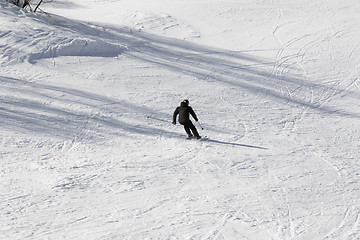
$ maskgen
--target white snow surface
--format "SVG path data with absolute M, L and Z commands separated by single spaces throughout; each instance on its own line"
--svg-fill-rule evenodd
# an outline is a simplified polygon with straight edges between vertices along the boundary
M 360 239 L 360 30 L 360 2 L 356 0 L 337 1 L 277 0 L 252 1 L 248 0 L 77 0 L 57 0 L 40 6 L 46 13 L 31 13 L 0 0 L 0 239 L 279 239 Z M 185 97 L 189 100 L 204 130 L 195 123 L 204 140 L 186 140 L 183 126 L 171 124 L 173 111 Z

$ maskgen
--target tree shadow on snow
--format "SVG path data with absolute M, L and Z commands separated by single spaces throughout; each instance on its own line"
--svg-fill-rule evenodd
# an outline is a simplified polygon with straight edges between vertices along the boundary
M 7 90 L 8 93 L 16 93 L 5 96 L 0 96 L 0 124 L 3 129 L 10 129 L 19 132 L 30 132 L 38 134 L 44 134 L 65 139 L 80 139 L 97 140 L 104 139 L 108 135 L 114 135 L 130 137 L 136 135 L 161 136 L 174 137 L 174 133 L 146 123 L 145 114 L 155 114 L 151 109 L 121 100 L 116 100 L 100 95 L 76 89 L 61 87 L 39 83 L 30 82 L 18 79 L 0 76 L 0 85 L 2 90 Z
M 124 54 L 150 63 L 160 65 L 173 71 L 192 76 L 205 81 L 217 81 L 257 94 L 261 94 L 286 103 L 291 103 L 299 106 L 316 110 L 328 114 L 334 114 L 349 117 L 360 118 L 360 113 L 351 112 L 346 110 L 340 109 L 336 106 L 324 106 L 324 102 L 333 96 L 341 94 L 358 100 L 360 97 L 358 93 L 335 86 L 330 86 L 323 84 L 319 84 L 308 81 L 301 76 L 288 73 L 293 68 L 290 64 L 278 63 L 271 60 L 258 57 L 248 54 L 209 47 L 181 40 L 163 37 L 123 27 L 110 26 L 106 25 L 101 28 L 99 25 L 68 20 L 60 17 L 51 18 L 52 24 L 92 37 L 114 44 L 124 44 L 128 50 Z M 278 68 L 287 73 L 284 75 L 273 74 L 274 68 Z
M 218 81 L 248 92 L 267 96 L 275 100 L 318 111 L 328 114 L 360 118 L 360 113 L 342 109 L 337 106 L 330 106 L 327 100 L 336 95 L 340 95 L 359 100 L 360 94 L 341 87 L 315 83 L 305 79 L 300 75 L 292 74 L 288 72 L 296 72 L 291 63 L 285 64 L 244 53 L 214 48 L 181 40 L 163 37 L 123 27 L 95 24 L 71 20 L 58 16 L 52 16 L 45 19 L 52 24 L 68 31 L 75 32 L 80 35 L 106 42 L 113 45 L 125 45 L 127 49 L 123 54 L 154 64 L 160 65 L 173 71 L 192 76 L 204 81 Z M 275 73 L 278 68 L 287 74 L 279 75 Z
M 298 106 L 315 110 L 323 113 L 343 116 L 360 118 L 360 113 L 354 112 L 339 108 L 339 106 L 325 106 L 328 104 L 327 100 L 336 95 L 341 95 L 358 100 L 360 99 L 359 93 L 355 92 L 335 86 L 329 86 L 322 84 L 313 83 L 304 79 L 300 76 L 292 75 L 289 74 L 282 76 L 272 74 L 272 67 L 277 64 L 266 59 L 258 58 L 246 54 L 208 48 L 195 44 L 172 39 L 166 39 L 144 33 L 138 32 L 134 35 L 147 39 L 150 42 L 144 46 L 136 46 L 126 54 L 144 61 L 159 65 L 184 74 L 190 75 L 205 81 L 214 81 L 221 82 L 248 92 L 263 95 L 284 103 L 290 103 Z
M 288 73 L 284 75 L 273 74 L 274 66 L 278 67 L 277 62 L 243 53 L 223 50 L 175 39 L 168 38 L 120 27 L 95 24 L 71 20 L 56 16 L 51 16 L 44 19 L 62 30 L 114 45 L 125 45 L 127 50 L 123 54 L 150 63 L 162 66 L 176 72 L 192 76 L 205 82 L 221 82 L 237 89 L 255 94 L 266 96 L 274 100 L 334 115 L 360 118 L 360 113 L 348 111 L 337 106 L 331 106 L 326 100 L 337 94 L 358 100 L 360 97 L 358 93 L 345 89 L 310 82 L 297 75 Z M 152 109 L 125 101 L 119 101 L 96 94 L 80 90 L 54 86 L 5 77 L 0 77 L 1 88 L 17 93 L 12 96 L 1 97 L 0 114 L 0 124 L 5 127 L 20 130 L 45 133 L 65 138 L 84 138 L 101 139 L 107 134 L 131 136 L 135 134 L 153 136 L 177 137 L 175 133 L 156 126 L 146 124 L 146 120 L 144 114 L 157 115 Z M 257 148 L 261 147 L 211 140 L 215 143 Z M 50 55 L 33 55 L 39 59 Z M 287 65 L 285 70 L 291 70 L 291 66 Z M 168 118 L 170 114 L 161 114 Z

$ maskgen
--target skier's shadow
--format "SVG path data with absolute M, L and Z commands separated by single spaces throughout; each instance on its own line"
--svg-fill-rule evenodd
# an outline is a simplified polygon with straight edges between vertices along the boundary
M 221 141 L 213 139 L 206 139 L 207 142 L 211 142 L 219 144 L 230 145 L 234 146 L 243 147 L 254 148 L 264 150 L 268 150 L 268 148 L 258 146 L 243 144 L 228 142 Z

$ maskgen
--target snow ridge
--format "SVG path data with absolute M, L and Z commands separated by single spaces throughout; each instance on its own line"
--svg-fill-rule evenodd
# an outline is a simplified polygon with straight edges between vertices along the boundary
M 26 60 L 32 63 L 45 58 L 53 58 L 61 56 L 80 56 L 103 57 L 116 57 L 127 49 L 121 45 L 108 42 L 96 37 L 97 30 L 85 25 L 79 25 L 80 29 L 76 29 L 76 25 L 63 27 L 57 24 L 57 28 L 52 27 L 54 22 L 60 23 L 64 21 L 61 17 L 53 16 L 49 16 L 40 17 L 31 13 L 28 13 L 24 10 L 8 11 L 16 8 L 1 2 L 1 16 L 6 16 L 1 18 L 2 23 L 5 27 L 0 31 L 0 48 L 1 56 L 0 63 L 1 65 L 18 63 Z M 85 37 L 81 34 L 85 30 L 80 28 L 86 26 L 86 30 L 91 32 Z M 10 20 L 13 18 L 18 19 L 16 22 Z M 11 18 L 6 15 L 13 15 Z M 24 17 L 28 15 L 32 17 Z

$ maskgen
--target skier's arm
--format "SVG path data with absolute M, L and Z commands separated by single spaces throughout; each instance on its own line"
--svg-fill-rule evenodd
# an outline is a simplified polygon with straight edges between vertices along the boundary
M 195 113 L 191 107 L 190 106 L 190 111 L 189 111 L 192 116 L 197 123 L 198 119 Z
M 179 111 L 177 107 L 173 114 L 173 124 L 177 123 L 176 122 L 176 118 L 179 113 Z

